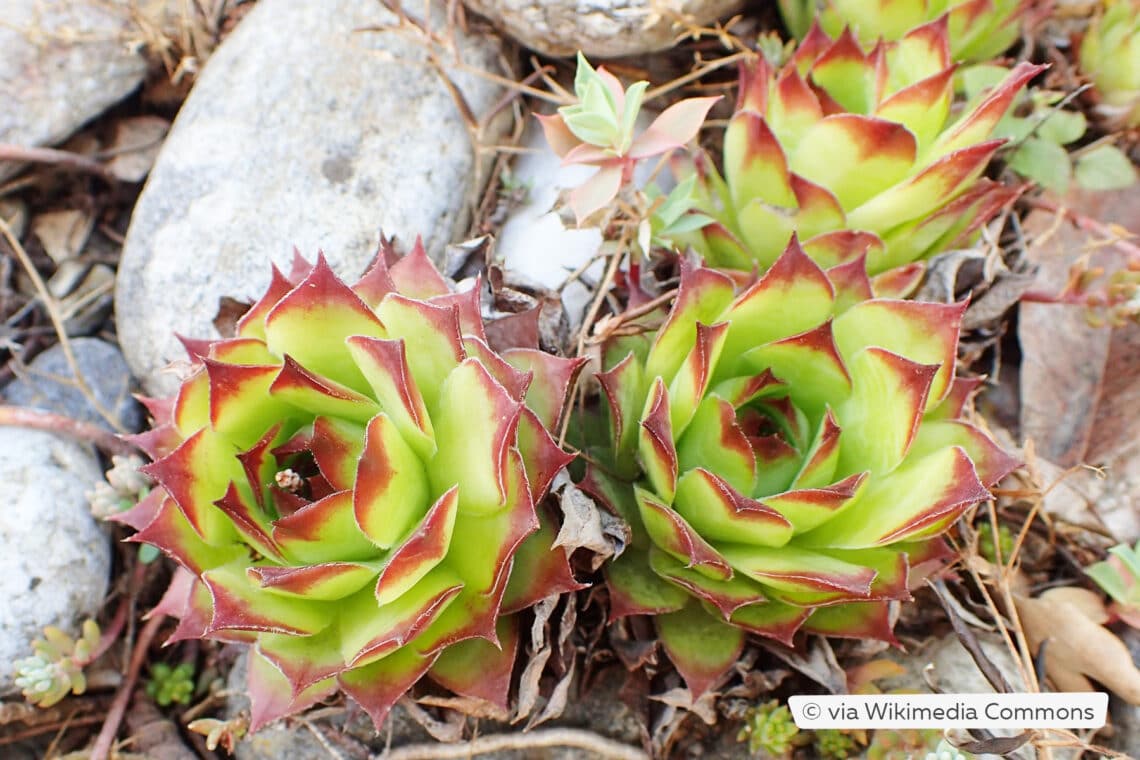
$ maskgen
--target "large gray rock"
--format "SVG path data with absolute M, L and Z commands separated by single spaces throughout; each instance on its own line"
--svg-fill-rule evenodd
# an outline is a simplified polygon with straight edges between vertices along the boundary
M 50 624 L 75 633 L 82 618 L 94 616 L 101 607 L 107 587 L 110 564 L 109 540 L 90 514 L 85 492 L 103 476 L 94 458 L 85 448 L 48 433 L 0 426 L 0 481 L 5 484 L 5 500 L 0 512 L 0 694 L 13 687 L 12 662 L 32 654 L 31 642 Z
M 94 423 L 113 429 L 74 382 L 74 375 L 61 345 L 57 344 L 36 357 L 28 366 L 26 376 L 17 379 L 4 388 L 3 397 L 7 403 L 20 406 L 33 407 L 64 415 L 79 421 Z M 141 406 L 132 397 L 130 371 L 121 353 L 115 346 L 95 338 L 81 338 L 70 341 L 78 369 L 100 405 L 113 415 L 123 430 L 137 431 L 143 422 Z
M 526 46 L 548 55 L 569 56 L 580 50 L 590 57 L 608 58 L 646 53 L 669 48 L 683 28 L 674 24 L 683 17 L 693 24 L 706 24 L 733 13 L 743 5 L 743 0 L 463 0 L 471 9 L 489 18 Z
M 81 125 L 127 95 L 141 82 L 147 67 L 137 47 L 128 44 L 139 36 L 127 5 L 95 0 L 5 0 L 0 28 L 0 104 L 0 141 L 26 146 L 52 145 L 64 139 Z M 11 167 L 0 166 L 0 178 L 5 174 Z
M 119 269 L 116 302 L 120 343 L 132 368 L 152 395 L 172 392 L 176 377 L 159 369 L 184 355 L 173 333 L 202 338 L 215 335 L 211 325 L 221 295 L 252 300 L 268 285 L 270 260 L 287 265 L 294 244 L 310 258 L 323 248 L 334 268 L 346 278 L 361 273 L 377 247 L 379 229 L 409 242 L 421 233 L 430 252 L 437 253 L 466 230 L 465 205 L 476 178 L 476 160 L 468 132 L 450 91 L 424 59 L 423 43 L 397 31 L 357 31 L 396 21 L 376 0 L 261 0 L 212 56 L 178 116 L 135 209 Z M 486 78 L 460 73 L 444 51 L 444 64 L 474 115 L 486 115 L 503 91 Z M 493 38 L 455 31 L 456 48 L 466 65 L 494 71 L 499 48 Z M 498 136 L 493 129 L 482 137 L 492 141 Z M 411 2 L 409 14 L 423 6 Z

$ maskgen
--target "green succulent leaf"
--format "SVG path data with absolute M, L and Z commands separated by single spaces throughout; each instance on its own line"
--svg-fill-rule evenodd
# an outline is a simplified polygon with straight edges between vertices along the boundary
M 725 130 L 721 176 L 707 155 L 699 155 L 679 170 L 682 179 L 696 178 L 696 211 L 713 219 L 697 234 L 677 239 L 679 245 L 691 245 L 713 265 L 745 270 L 770 267 L 794 234 L 810 257 L 828 269 L 867 255 L 866 268 L 871 275 L 902 269 L 967 238 L 1016 195 L 1016 190 L 985 180 L 982 173 L 1006 136 L 1026 137 L 1040 120 L 1005 118 L 1022 98 L 1023 86 L 1043 69 L 1025 62 L 1011 69 L 972 66 L 960 76 L 971 99 L 964 109 L 953 111 L 955 68 L 950 50 L 956 42 L 973 49 L 1015 29 L 1009 25 L 980 31 L 975 25 L 982 17 L 1014 19 L 1023 11 L 1019 0 L 1000 0 L 1001 12 L 964 1 L 939 21 L 924 17 L 927 9 L 919 3 L 893 3 L 889 15 L 876 5 L 860 23 L 837 20 L 859 4 L 831 0 L 790 11 L 801 0 L 783 0 L 785 17 L 796 20 L 819 14 L 824 27 L 813 25 L 790 60 L 778 67 L 762 58 L 742 72 L 737 110 Z M 1069 139 L 1081 126 L 1078 114 L 1059 111 L 1047 128 L 1050 138 Z M 873 50 L 870 43 L 885 33 L 890 41 Z M 856 233 L 839 246 L 836 233 Z M 917 14 L 912 25 L 903 22 L 908 10 Z
M 685 265 L 677 296 L 667 316 L 634 320 L 652 346 L 647 354 L 632 352 L 599 378 L 616 420 L 609 440 L 589 449 L 591 466 L 581 487 L 629 521 L 632 545 L 606 569 L 613 616 L 652 615 L 663 646 L 695 696 L 710 688 L 730 666 L 745 632 L 789 643 L 798 630 L 892 642 L 890 604 L 909 599 L 909 568 L 943 558 L 934 539 L 966 510 L 989 497 L 988 488 L 1017 464 L 982 432 L 959 419 L 974 383 L 955 378 L 958 332 L 965 304 L 920 303 L 873 297 L 863 255 L 824 272 L 793 239 L 765 275 L 736 284 L 722 273 Z M 625 442 L 635 424 L 636 444 Z
M 157 483 L 134 508 L 111 516 L 135 529 L 133 539 L 168 554 L 182 566 L 157 610 L 181 619 L 172 640 L 200 637 L 253 644 L 249 674 L 253 729 L 343 690 L 380 725 L 391 705 L 425 673 L 462 696 L 489 700 L 506 710 L 518 625 L 505 614 L 578 587 L 562 549 L 553 547 L 555 531 L 536 511 L 556 473 L 573 459 L 558 448 L 550 429 L 561 421 L 568 394 L 583 361 L 542 354 L 535 346 L 511 346 L 502 355 L 489 347 L 475 291 L 454 295 L 419 245 L 394 264 L 386 251 L 354 286 L 337 277 L 322 257 L 313 266 L 298 257 L 288 278 L 275 269 L 269 290 L 238 323 L 238 336 L 220 341 L 186 341 L 195 369 L 170 402 L 150 402 L 156 429 L 138 439 L 155 462 L 143 469 Z M 187 679 L 156 666 L 150 689 L 159 702 L 185 699 Z M 80 682 L 81 674 L 62 672 L 36 693 L 39 700 L 57 699 Z M 586 74 L 589 102 L 616 103 L 605 73 Z

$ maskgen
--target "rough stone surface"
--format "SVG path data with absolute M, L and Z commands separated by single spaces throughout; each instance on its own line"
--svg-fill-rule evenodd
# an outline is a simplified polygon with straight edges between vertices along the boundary
M 887 656 L 898 661 L 908 669 L 906 675 L 877 682 L 884 691 L 899 690 L 925 693 L 929 691 L 922 672 L 928 663 L 934 665 L 934 675 L 943 691 L 947 693 L 990 693 L 994 690 L 957 637 L 952 634 L 940 639 L 933 639 L 923 646 L 905 654 L 890 652 Z M 1019 675 L 1017 665 L 1000 636 L 979 631 L 977 637 L 983 652 L 1015 690 L 1025 690 L 1024 682 Z
M 0 111 L 0 141 L 26 146 L 50 145 L 59 142 L 92 117 L 128 94 L 141 82 L 147 68 L 142 56 L 128 44 L 136 34 L 126 5 L 91 0 L 6 0 L 3 4 L 3 21 L 0 28 Z
M 328 753 L 311 731 L 295 725 L 290 725 L 287 719 L 270 724 L 257 732 L 242 739 L 235 747 L 234 755 L 237 760 L 277 760 L 281 758 L 328 758 Z M 382 748 L 389 736 L 394 745 L 431 741 L 429 734 L 413 720 L 400 705 L 396 705 L 389 714 L 382 734 L 378 737 L 371 721 L 362 710 L 355 709 L 329 719 L 336 730 L 345 732 L 357 741 L 375 745 L 376 749 Z M 227 677 L 227 689 L 230 694 L 226 704 L 226 715 L 231 718 L 244 710 L 248 713 L 251 704 L 246 691 L 248 657 L 244 652 L 236 660 Z
M 562 716 L 543 726 L 564 726 L 588 729 L 635 747 L 640 745 L 641 731 L 637 717 L 618 695 L 626 675 L 617 668 L 611 668 L 603 673 L 588 691 L 577 698 L 571 698 Z M 378 735 L 363 710 L 353 709 L 327 719 L 333 730 L 345 733 L 380 755 L 386 747 L 398 748 L 409 744 L 430 743 L 434 741 L 425 729 L 417 723 L 401 705 L 396 704 Z M 327 752 L 310 731 L 286 720 L 270 724 L 236 744 L 234 755 L 237 760 L 277 760 L 281 758 L 327 758 Z M 543 749 L 493 752 L 479 755 L 484 760 L 530 760 L 539 756 L 544 760 L 592 760 L 597 754 L 576 748 L 554 747 Z M 247 658 L 243 653 L 236 661 L 227 679 L 227 688 L 231 695 L 226 703 L 226 715 L 231 717 L 249 708 L 249 700 L 245 693 Z M 520 727 L 483 720 L 478 722 L 478 733 L 482 735 L 518 731 Z
M 651 52 L 671 47 L 680 27 L 674 28 L 675 21 L 683 17 L 696 24 L 706 24 L 735 12 L 743 5 L 743 0 L 464 0 L 467 6 L 490 19 L 526 46 L 548 55 L 569 56 L 580 50 L 590 57 L 609 58 Z
M 447 87 L 424 59 L 422 43 L 400 32 L 355 31 L 395 21 L 380 3 L 364 0 L 261 0 L 210 58 L 176 120 L 135 209 L 119 269 L 116 303 L 120 341 L 129 364 L 152 396 L 173 392 L 177 377 L 159 369 L 185 355 L 172 333 L 201 338 L 216 335 L 211 325 L 221 295 L 252 301 L 268 285 L 270 260 L 287 266 L 294 244 L 310 258 L 323 248 L 335 270 L 347 278 L 361 274 L 376 248 L 379 229 L 409 242 L 421 233 L 430 252 L 438 253 L 466 230 L 465 202 L 476 179 L 476 160 L 463 119 Z M 486 115 L 503 92 L 489 80 L 451 70 L 454 81 L 474 115 Z M 492 37 L 455 33 L 456 46 L 466 65 L 496 70 L 499 45 Z M 498 136 L 493 129 L 482 137 L 493 142 Z
M 84 493 L 103 476 L 93 456 L 85 448 L 48 433 L 17 428 L 0 428 L 0 482 L 5 483 L 5 501 L 0 513 L 0 627 L 0 694 L 13 687 L 12 662 L 32 653 L 31 642 L 48 624 L 77 632 L 79 622 L 100 610 L 107 587 L 110 564 L 109 539 L 92 518 Z
M 21 406 L 34 407 L 64 415 L 73 419 L 102 425 L 109 429 L 113 428 L 99 413 L 77 386 L 69 382 L 74 376 L 61 345 L 57 345 L 36 357 L 28 366 L 26 376 L 17 379 L 4 388 L 3 397 L 7 403 Z M 131 380 L 130 371 L 120 351 L 115 346 L 94 338 L 72 339 L 71 344 L 79 370 L 98 401 L 107 411 L 112 412 L 123 428 L 132 431 L 138 430 L 143 420 L 141 407 L 131 396 Z

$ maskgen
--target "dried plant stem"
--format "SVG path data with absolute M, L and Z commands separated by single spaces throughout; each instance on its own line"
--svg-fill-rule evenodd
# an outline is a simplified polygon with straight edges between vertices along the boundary
M 1120 226 L 1110 225 L 1061 205 L 1047 198 L 1041 197 L 1033 199 L 1032 204 L 1035 208 L 1067 218 L 1080 230 L 1103 237 L 1109 243 L 1136 261 L 1140 262 L 1140 246 L 1126 239 L 1132 232 Z
M 137 449 L 114 434 L 95 424 L 83 422 L 61 415 L 36 409 L 6 405 L 0 405 L 0 426 L 17 426 L 64 434 L 93 444 L 107 453 L 127 455 L 136 453 Z
M 558 747 L 572 747 L 584 750 L 595 757 L 617 760 L 648 760 L 648 755 L 642 750 L 582 729 L 564 728 L 551 728 L 524 733 L 496 734 L 475 738 L 468 742 L 449 744 L 428 743 L 409 745 L 389 750 L 381 755 L 373 756 L 372 760 L 458 760 L 493 752 Z
M 126 675 L 109 709 L 99 734 L 90 753 L 90 760 L 108 760 L 114 740 L 124 716 L 148 650 L 165 618 L 163 615 L 155 615 L 149 619 L 136 640 Z
M 96 175 L 110 182 L 117 180 L 104 165 L 83 155 L 57 149 L 21 146 L 9 143 L 0 143 L 0 161 L 8 161 L 24 163 L 36 163 L 57 165 Z
M 85 716 L 71 717 L 65 720 L 48 723 L 40 724 L 18 731 L 7 733 L 0 737 L 0 746 L 11 744 L 35 738 L 49 732 L 57 732 L 101 723 L 103 719 L 100 715 L 89 715 Z
M 754 58 L 756 54 L 748 50 L 729 55 L 706 64 L 684 75 L 653 89 L 645 93 L 644 102 L 650 102 L 659 97 L 683 86 L 688 83 L 699 79 L 711 72 L 745 59 Z
M 0 217 L 0 232 L 6 240 L 33 284 L 55 330 L 65 357 L 74 377 L 75 384 L 95 410 L 118 432 L 127 432 L 115 415 L 104 406 L 94 394 L 79 368 L 66 328 L 55 301 L 30 257 L 19 241 L 6 220 Z

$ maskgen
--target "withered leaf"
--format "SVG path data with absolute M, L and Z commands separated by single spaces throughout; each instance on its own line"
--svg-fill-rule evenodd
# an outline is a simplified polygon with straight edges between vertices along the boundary
M 1031 650 L 1036 653 L 1043 642 L 1048 641 L 1045 654 L 1046 673 L 1057 689 L 1063 691 L 1095 691 L 1094 680 L 1133 705 L 1140 705 L 1140 670 L 1135 665 L 1127 646 L 1114 634 L 1101 625 L 1109 619 L 1099 596 L 1091 591 L 1067 586 L 1048 590 L 1036 598 L 1014 594 L 1014 603 Z

